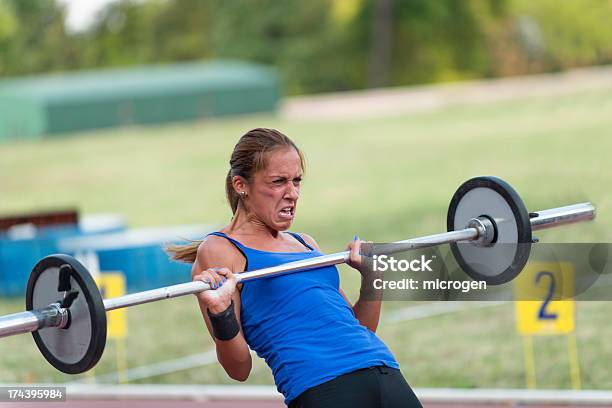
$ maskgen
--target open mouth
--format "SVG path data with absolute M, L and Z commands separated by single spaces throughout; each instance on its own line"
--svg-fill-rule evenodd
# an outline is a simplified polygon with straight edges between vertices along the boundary
M 293 219 L 294 214 L 295 210 L 295 207 L 288 206 L 281 209 L 280 212 L 281 218 L 288 219 Z

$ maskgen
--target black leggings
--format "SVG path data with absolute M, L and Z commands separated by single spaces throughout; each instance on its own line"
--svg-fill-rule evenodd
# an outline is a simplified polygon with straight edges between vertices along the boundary
M 383 366 L 378 366 L 359 370 L 343 375 L 305 391 L 289 404 L 289 408 L 401 408 L 422 408 L 421 404 L 399 370 Z

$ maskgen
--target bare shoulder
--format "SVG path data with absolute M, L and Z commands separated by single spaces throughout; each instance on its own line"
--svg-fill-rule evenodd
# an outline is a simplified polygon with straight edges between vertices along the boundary
M 200 269 L 204 269 L 216 267 L 220 268 L 225 267 L 235 272 L 242 271 L 245 262 L 244 257 L 234 245 L 226 239 L 222 237 L 214 235 L 209 235 L 202 241 L 198 247 L 196 260 L 194 264 Z
M 305 233 L 298 233 L 308 244 L 318 250 L 320 250 L 320 249 L 316 241 L 309 235 Z

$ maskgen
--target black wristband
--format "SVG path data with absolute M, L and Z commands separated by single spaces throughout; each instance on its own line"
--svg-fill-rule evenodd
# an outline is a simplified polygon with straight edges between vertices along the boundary
M 216 314 L 212 313 L 207 308 L 207 313 L 210 319 L 213 331 L 214 338 L 225 341 L 233 339 L 239 332 L 239 326 L 234 309 L 234 302 L 232 301 L 228 308 L 222 312 Z

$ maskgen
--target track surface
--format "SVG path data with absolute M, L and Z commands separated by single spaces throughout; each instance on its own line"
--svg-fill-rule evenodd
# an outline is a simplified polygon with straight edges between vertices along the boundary
M 277 401 L 237 400 L 209 401 L 170 399 L 157 400 L 145 399 L 140 400 L 126 399 L 121 400 L 113 399 L 104 399 L 90 400 L 76 399 L 63 402 L 41 404 L 40 402 L 22 403 L 0 403 L 0 407 L 25 408 L 124 408 L 160 408 L 165 407 L 182 408 L 282 408 L 286 405 Z M 566 408 L 570 407 L 591 408 L 600 408 L 607 405 L 528 405 L 512 402 L 495 404 L 453 403 L 439 403 L 423 401 L 424 408 L 502 408 L 519 407 L 542 408 Z
M 0 402 L 0 407 L 63 408 L 159 408 L 163 407 L 186 408 L 284 408 L 282 397 L 271 385 L 248 385 L 154 384 L 111 385 L 70 383 L 66 384 L 0 384 L 3 388 L 26 387 L 30 388 L 63 387 L 68 400 L 57 402 Z M 415 388 L 415 392 L 426 408 L 516 408 L 520 407 L 539 408 L 559 408 L 578 407 L 583 408 L 612 407 L 612 391 L 600 390 L 566 390 L 490 389 L 467 389 Z

